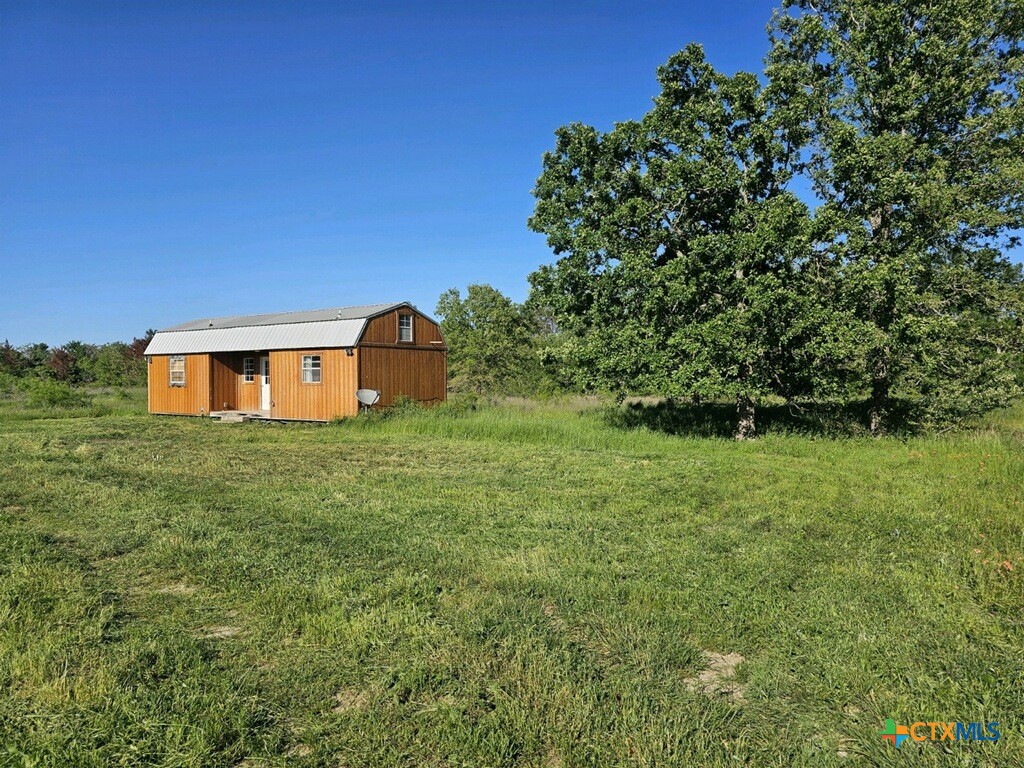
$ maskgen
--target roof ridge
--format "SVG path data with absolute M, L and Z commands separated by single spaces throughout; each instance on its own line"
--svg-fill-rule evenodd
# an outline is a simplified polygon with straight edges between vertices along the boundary
M 271 323 L 240 325 L 224 325 L 216 327 L 181 328 L 176 326 L 172 326 L 166 329 L 157 330 L 156 333 L 187 333 L 217 330 L 227 330 L 237 328 L 268 327 L 275 326 L 336 322 L 365 322 L 370 318 L 362 317 L 353 317 L 349 318 L 332 318 L 294 321 L 284 321 Z M 210 318 L 223 320 L 232 319 L 233 315 L 226 318 Z
M 276 312 L 259 312 L 242 315 L 210 316 L 201 317 L 189 322 L 198 322 L 202 320 L 225 320 L 249 317 L 255 317 L 267 315 L 285 315 L 302 314 L 316 312 L 336 311 L 358 309 L 366 307 L 411 305 L 409 301 L 401 301 L 399 302 L 377 302 L 369 304 L 364 304 L 318 308 L 314 309 L 295 310 Z

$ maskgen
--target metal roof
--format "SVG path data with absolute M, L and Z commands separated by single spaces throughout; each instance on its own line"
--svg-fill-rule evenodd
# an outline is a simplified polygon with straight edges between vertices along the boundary
M 190 354 L 224 352 L 351 347 L 356 345 L 369 318 L 403 306 L 412 306 L 405 302 L 308 311 L 201 319 L 168 328 L 156 333 L 145 351 L 145 355 Z
M 407 302 L 399 302 L 316 310 L 198 319 L 164 329 L 160 332 L 203 330 L 207 329 L 287 324 L 337 320 L 363 319 L 377 315 L 407 304 Z

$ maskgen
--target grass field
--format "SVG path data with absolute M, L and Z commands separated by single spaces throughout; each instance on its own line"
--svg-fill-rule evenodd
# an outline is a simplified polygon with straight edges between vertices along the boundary
M 997 415 L 973 431 L 939 437 L 841 440 L 778 434 L 747 444 L 616 427 L 598 409 L 569 404 L 517 404 L 471 410 L 451 408 L 329 425 L 220 425 L 207 420 L 146 416 L 141 395 L 136 393 L 61 412 L 0 401 L 0 766 L 635 766 L 1024 765 L 1024 407 Z M 999 721 L 999 742 L 907 741 L 898 751 L 878 735 L 888 717 L 905 726 L 915 721 Z

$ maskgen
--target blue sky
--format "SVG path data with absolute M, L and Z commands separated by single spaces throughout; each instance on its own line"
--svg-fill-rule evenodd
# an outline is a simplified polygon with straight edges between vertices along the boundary
M 557 126 L 579 120 L 603 127 L 644 113 L 656 91 L 655 67 L 690 41 L 702 42 L 713 64 L 727 71 L 759 68 L 772 2 L 271 3 L 11 2 L 0 7 L 0 335 L 13 343 L 126 340 L 145 331 L 199 317 L 408 299 L 430 313 L 443 289 L 487 281 L 519 301 L 526 296 L 528 273 L 552 259 L 543 239 L 525 228 L 533 203 L 530 191 Z

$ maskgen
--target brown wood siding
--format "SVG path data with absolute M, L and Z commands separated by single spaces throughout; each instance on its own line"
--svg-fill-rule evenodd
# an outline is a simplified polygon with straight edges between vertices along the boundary
M 381 396 L 377 406 L 384 407 L 391 405 L 398 396 L 402 395 L 426 403 L 434 403 L 446 400 L 446 353 L 438 349 L 420 349 L 404 347 L 368 346 L 359 348 L 360 358 L 360 387 L 381 391 Z
M 360 351 L 356 349 L 350 357 L 343 348 L 318 350 L 274 351 L 270 352 L 271 417 L 275 418 L 290 419 L 329 420 L 337 417 L 356 415 L 359 406 L 354 394 L 358 387 L 358 364 Z M 321 359 L 321 382 L 317 384 L 302 383 L 301 368 L 303 355 L 319 355 Z
M 399 345 L 403 346 L 427 346 L 444 348 L 442 344 L 432 344 L 432 342 L 441 342 L 442 338 L 438 325 L 410 308 L 399 309 L 369 320 L 359 343 Z M 413 314 L 414 318 L 413 329 L 413 340 L 412 344 L 398 341 L 398 314 Z
M 237 409 L 255 411 L 260 409 L 260 386 L 259 363 L 260 353 L 254 352 L 238 355 L 237 363 L 236 396 Z M 244 357 L 252 357 L 255 371 L 253 382 L 244 382 L 243 361 Z
M 211 358 L 211 368 L 212 386 L 211 409 L 216 410 L 237 410 L 236 402 L 237 398 L 237 388 L 236 379 L 238 374 L 235 369 L 233 356 L 222 354 L 213 354 Z
M 258 372 L 258 351 L 251 353 L 219 353 L 212 355 L 212 395 L 211 406 L 213 410 L 239 410 L 254 411 L 259 410 L 259 377 L 257 372 L 253 382 L 245 383 L 244 378 L 243 359 L 251 356 Z
M 149 412 L 154 413 L 191 415 L 209 414 L 211 404 L 210 355 L 185 355 L 186 382 L 184 387 L 171 387 L 169 383 L 169 356 L 152 356 L 147 368 L 148 372 L 148 392 Z

